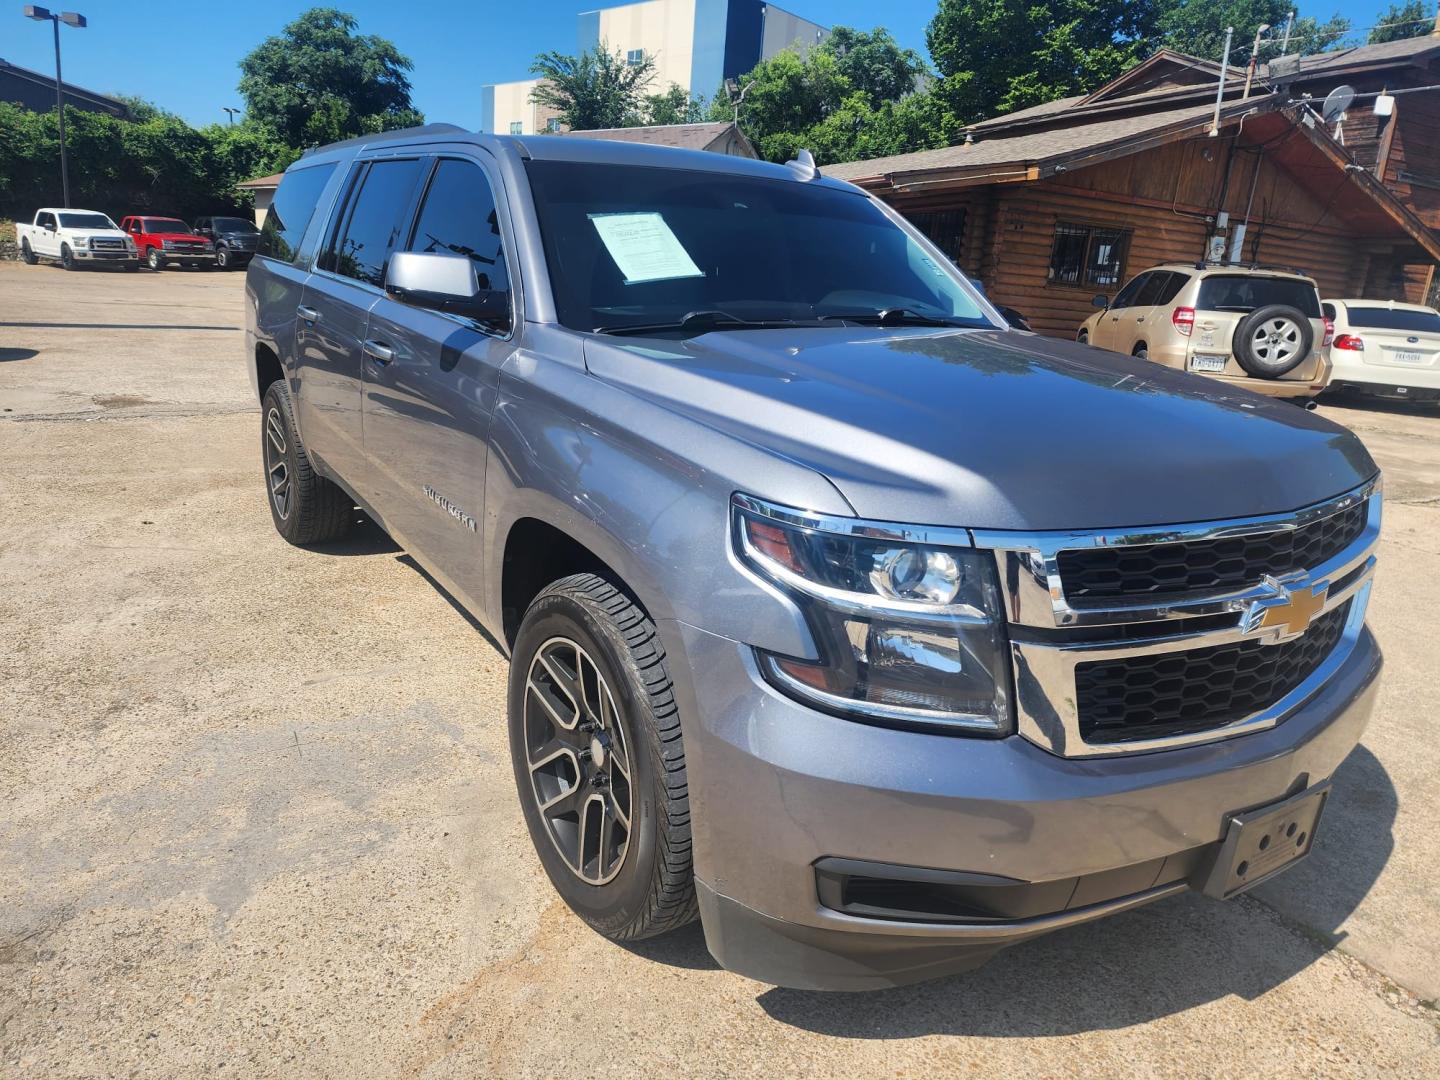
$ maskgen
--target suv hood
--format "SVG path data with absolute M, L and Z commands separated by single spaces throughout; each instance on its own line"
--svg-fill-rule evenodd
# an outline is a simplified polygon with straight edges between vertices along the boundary
M 587 338 L 584 355 L 591 374 L 819 472 L 831 480 L 862 518 L 995 529 L 1054 530 L 1172 524 L 1290 511 L 1346 491 L 1378 472 L 1363 444 L 1348 431 L 1298 407 L 1138 360 L 1019 332 L 915 329 L 838 328 L 713 332 L 686 339 Z M 763 478 L 756 477 L 754 494 L 764 497 Z

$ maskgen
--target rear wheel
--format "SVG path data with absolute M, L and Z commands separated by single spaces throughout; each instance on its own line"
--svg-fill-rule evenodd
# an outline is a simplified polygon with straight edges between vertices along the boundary
M 354 516 L 354 503 L 340 487 L 314 471 L 296 431 L 288 390 L 282 378 L 267 387 L 262 403 L 262 457 L 273 522 L 280 535 L 297 546 L 340 540 L 350 531 Z
M 512 762 L 527 827 L 547 876 L 568 905 L 595 930 L 617 941 L 651 937 L 689 923 L 696 916 L 685 765 L 678 714 L 663 648 L 652 620 L 613 583 L 596 574 L 578 574 L 550 584 L 530 605 L 520 626 L 511 662 L 508 710 Z
M 24 263 L 28 265 L 34 265 L 38 262 L 38 258 L 33 251 L 29 243 L 28 238 L 21 240 L 21 258 Z

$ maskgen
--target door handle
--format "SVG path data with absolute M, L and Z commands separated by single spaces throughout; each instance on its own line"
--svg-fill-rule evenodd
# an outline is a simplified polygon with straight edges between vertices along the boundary
M 299 305 L 296 310 L 298 316 L 302 319 L 308 322 L 314 322 L 320 320 L 320 313 L 315 309 L 303 305 Z
M 391 362 L 394 358 L 394 349 L 388 346 L 372 340 L 365 340 L 362 346 L 363 352 L 382 366 Z

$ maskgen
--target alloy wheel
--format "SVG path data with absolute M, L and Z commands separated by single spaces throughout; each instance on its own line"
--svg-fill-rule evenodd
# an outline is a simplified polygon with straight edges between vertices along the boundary
M 1278 317 L 1266 320 L 1253 331 L 1252 338 L 1252 348 L 1256 357 L 1268 366 L 1279 368 L 1299 351 L 1302 339 L 1301 328 L 1288 318 Z
M 533 655 L 526 679 L 523 716 L 526 767 L 537 808 L 552 843 L 570 871 L 587 885 L 600 886 L 612 880 L 623 866 L 629 847 L 633 809 L 631 748 L 611 688 L 593 658 L 575 640 L 558 635 L 547 640 Z
M 284 422 L 278 409 L 271 406 L 266 415 L 266 467 L 271 499 L 276 513 L 281 520 L 287 520 L 291 509 L 291 473 Z

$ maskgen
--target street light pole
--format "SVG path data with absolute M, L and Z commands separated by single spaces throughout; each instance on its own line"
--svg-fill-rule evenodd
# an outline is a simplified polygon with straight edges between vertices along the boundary
M 88 25 L 85 16 L 72 12 L 52 13 L 49 9 L 36 5 L 26 5 L 23 10 L 25 16 L 36 21 L 51 21 L 53 27 L 56 73 L 56 93 L 62 185 L 62 207 L 69 208 L 70 203 L 64 105 L 64 98 L 59 27 L 61 23 L 77 28 L 83 28 Z
M 238 108 L 230 107 L 221 107 L 223 112 L 225 112 L 228 116 L 230 126 L 233 126 L 235 114 L 240 113 L 242 110 Z

